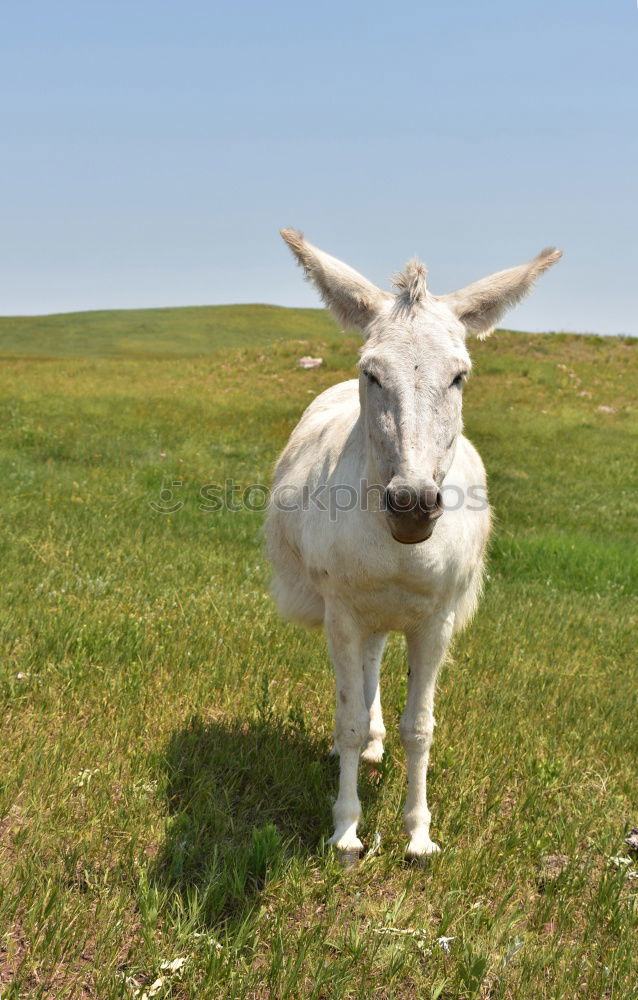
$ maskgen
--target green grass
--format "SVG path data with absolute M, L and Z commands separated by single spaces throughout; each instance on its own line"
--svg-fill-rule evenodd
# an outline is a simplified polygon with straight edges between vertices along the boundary
M 275 341 L 309 336 L 318 337 L 334 334 L 334 327 L 326 311 L 318 309 L 300 309 L 248 304 L 233 306 L 213 306 L 89 312 L 35 317 L 0 317 L 0 354 L 17 356 L 114 357 L 184 357 L 232 351 L 242 348 L 261 348 Z
M 638 863 L 623 844 L 628 828 L 636 825 L 637 696 L 636 675 L 636 388 L 638 344 L 627 340 L 500 333 L 473 348 L 476 370 L 466 390 L 466 427 L 487 465 L 496 520 L 485 595 L 475 621 L 455 643 L 439 685 L 430 786 L 433 832 L 444 852 L 425 869 L 404 866 L 401 818 L 405 770 L 396 727 L 406 689 L 403 639 L 393 637 L 384 661 L 383 692 L 389 735 L 386 760 L 377 773 L 361 772 L 365 842 L 382 833 L 381 848 L 353 871 L 342 871 L 326 847 L 337 768 L 328 758 L 332 720 L 332 680 L 323 637 L 280 622 L 269 600 L 258 513 L 201 512 L 199 490 L 209 482 L 267 483 L 276 456 L 302 409 L 319 390 L 352 374 L 358 342 L 337 332 L 323 312 L 248 306 L 0 320 L 2 439 L 0 699 L 0 996 L 6 998 L 129 997 L 156 984 L 159 998 L 508 998 L 637 997 Z M 149 506 L 172 481 L 181 509 L 163 516 Z M 325 357 L 323 369 L 300 371 L 296 359 L 307 352 Z

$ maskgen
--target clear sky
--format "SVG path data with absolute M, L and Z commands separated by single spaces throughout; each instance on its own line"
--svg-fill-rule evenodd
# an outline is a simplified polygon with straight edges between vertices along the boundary
M 443 292 L 530 257 L 549 243 L 561 246 L 566 256 L 508 321 L 515 328 L 637 333 L 638 11 L 635 0 L 418 2 L 195 0 L 4 0 L 0 5 L 0 315 L 119 307 L 246 302 L 318 305 L 277 233 L 282 225 L 301 228 L 309 239 L 383 284 L 415 252 L 428 264 L 432 292 Z

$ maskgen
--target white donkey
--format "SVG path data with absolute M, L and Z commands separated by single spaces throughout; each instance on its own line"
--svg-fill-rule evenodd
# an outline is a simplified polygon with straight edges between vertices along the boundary
M 560 251 L 549 248 L 528 263 L 495 274 L 452 294 L 436 297 L 427 290 L 425 266 L 413 259 L 395 280 L 396 295 L 381 290 L 351 268 L 308 243 L 301 234 L 288 228 L 281 234 L 340 325 L 359 328 L 365 336 L 357 378 L 334 386 L 317 397 L 305 411 L 277 464 L 266 528 L 268 550 L 274 569 L 273 591 L 282 614 L 308 626 L 324 625 L 336 680 L 335 747 L 340 756 L 340 788 L 333 810 L 335 829 L 331 841 L 348 861 L 363 849 L 356 830 L 360 815 L 357 782 L 359 756 L 372 763 L 382 758 L 384 733 L 379 690 L 380 663 L 388 631 L 404 632 L 408 650 L 408 693 L 399 733 L 407 756 L 408 788 L 404 817 L 408 840 L 407 857 L 416 858 L 439 851 L 430 838 L 430 816 L 426 794 L 426 775 L 434 725 L 433 704 L 437 672 L 453 633 L 470 618 L 479 595 L 490 522 L 484 465 L 472 444 L 462 434 L 462 388 L 471 366 L 465 335 L 487 336 L 504 312 L 528 292 L 538 276 L 560 258 Z

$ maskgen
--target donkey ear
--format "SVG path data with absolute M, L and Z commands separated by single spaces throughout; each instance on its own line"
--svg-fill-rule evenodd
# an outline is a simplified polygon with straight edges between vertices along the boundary
M 506 311 L 528 294 L 538 276 L 561 258 L 562 251 L 552 248 L 547 248 L 529 262 L 494 274 L 469 285 L 462 289 L 441 297 L 466 327 L 467 332 L 483 338 L 488 336 Z
M 303 268 L 308 279 L 315 285 L 324 301 L 342 327 L 364 329 L 375 316 L 383 302 L 391 298 L 389 293 L 384 292 L 347 265 L 315 247 L 306 241 L 301 233 L 293 229 L 283 229 L 281 235 Z

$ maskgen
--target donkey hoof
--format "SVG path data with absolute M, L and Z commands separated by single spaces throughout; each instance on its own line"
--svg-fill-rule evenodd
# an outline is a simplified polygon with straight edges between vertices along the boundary
M 352 847 L 342 850 L 337 850 L 337 859 L 341 868 L 345 870 L 354 869 L 358 867 L 361 861 L 362 853 L 361 849 Z
M 363 851 L 363 845 L 359 838 L 351 830 L 347 830 L 341 833 L 335 832 L 328 842 L 334 849 L 339 862 L 343 868 L 355 867 Z
M 376 764 L 382 761 L 384 750 L 383 744 L 381 740 L 376 739 L 369 742 L 361 754 L 361 759 L 367 763 Z
M 406 852 L 406 861 L 425 864 L 429 858 L 440 853 L 441 849 L 435 842 L 431 841 L 429 837 L 413 837 L 409 843 Z

